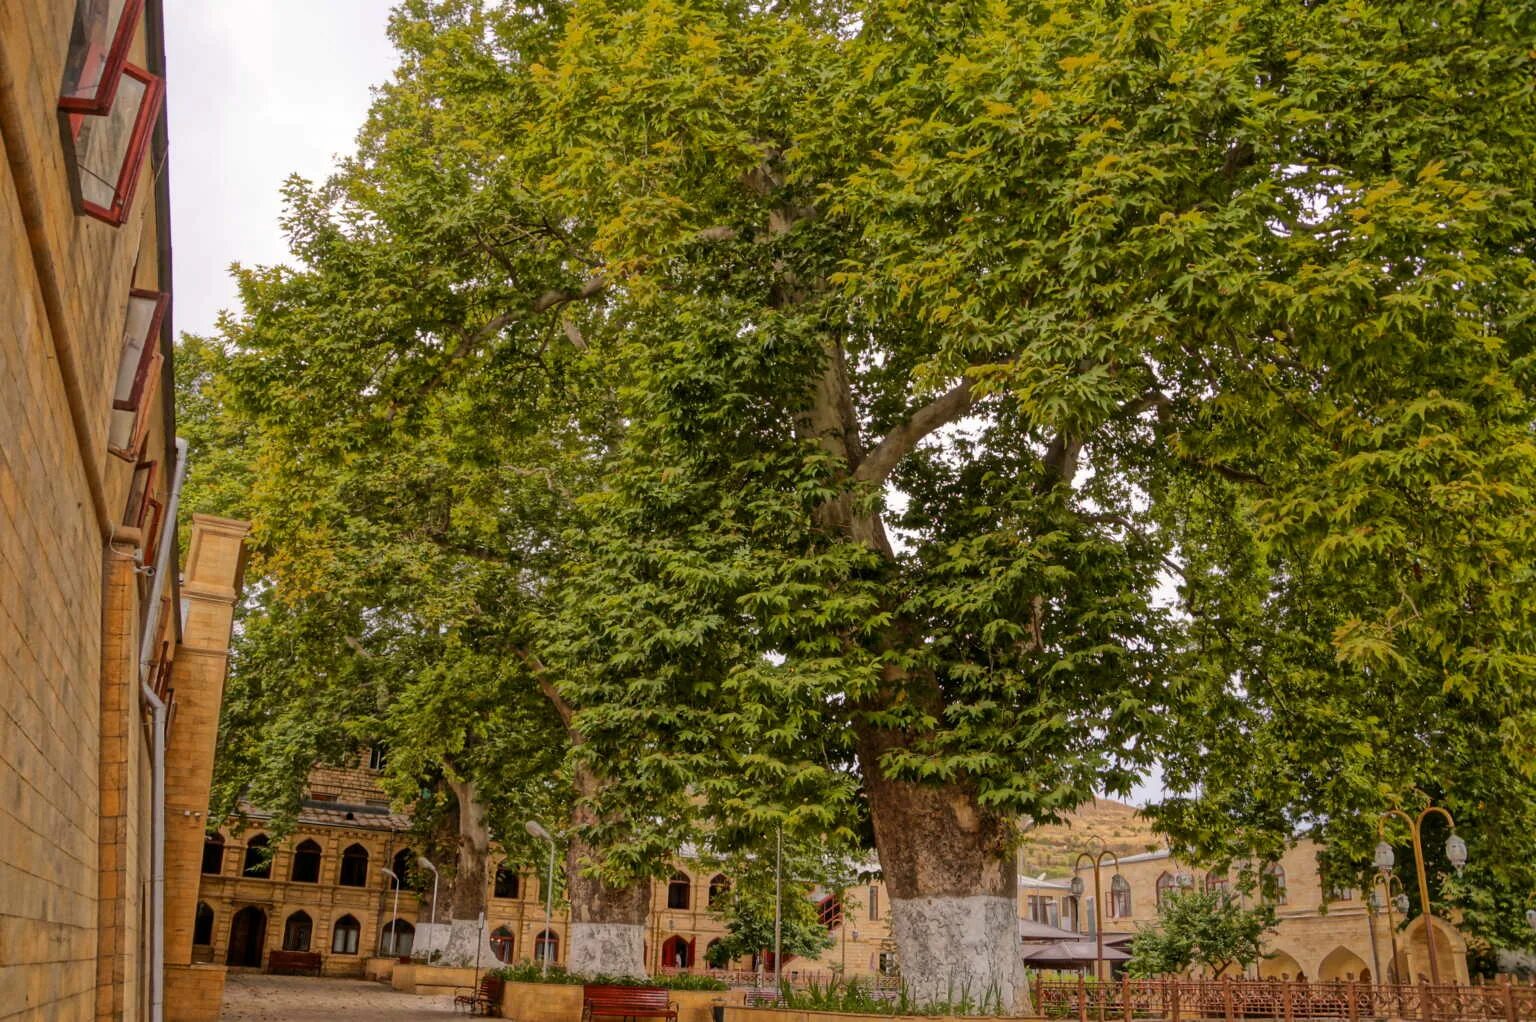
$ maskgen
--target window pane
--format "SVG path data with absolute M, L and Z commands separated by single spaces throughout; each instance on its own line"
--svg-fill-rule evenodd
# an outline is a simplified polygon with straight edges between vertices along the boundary
M 100 90 L 127 0 L 78 0 L 66 61 L 63 97 L 86 99 L 94 98 Z
M 79 117 L 75 139 L 76 157 L 82 197 L 87 203 L 105 209 L 111 209 L 118 193 L 118 187 L 138 118 L 148 90 L 147 83 L 131 75 L 125 75 L 120 85 L 112 109 L 104 115 Z

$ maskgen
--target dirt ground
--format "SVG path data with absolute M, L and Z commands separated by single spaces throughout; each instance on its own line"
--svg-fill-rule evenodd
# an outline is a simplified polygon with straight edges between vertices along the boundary
M 355 1019 L 364 1022 L 417 1022 L 450 1018 L 455 1015 L 451 995 L 419 996 L 398 992 L 377 983 L 359 980 L 330 979 L 231 972 L 227 978 L 220 1018 L 222 1022 L 324 1022 Z M 459 1018 L 468 1018 L 460 1011 Z

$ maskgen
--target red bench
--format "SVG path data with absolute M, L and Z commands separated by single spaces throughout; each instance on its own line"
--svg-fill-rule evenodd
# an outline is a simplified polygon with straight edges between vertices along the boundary
M 482 1014 L 489 1016 L 499 1015 L 499 1006 L 504 985 L 501 979 L 488 975 L 482 979 L 478 988 L 474 993 L 456 995 L 454 999 L 454 1008 L 467 1007 L 471 1014 Z
M 318 977 L 322 970 L 322 956 L 317 952 L 301 951 L 273 950 L 269 952 L 267 973 L 274 974 L 296 972 L 304 973 L 311 972 Z
M 661 988 L 608 985 L 583 985 L 583 1022 L 589 1022 L 594 1016 L 615 1017 L 631 1020 L 643 1018 L 663 1018 L 677 1020 L 678 1005 L 668 1000 L 667 991 Z

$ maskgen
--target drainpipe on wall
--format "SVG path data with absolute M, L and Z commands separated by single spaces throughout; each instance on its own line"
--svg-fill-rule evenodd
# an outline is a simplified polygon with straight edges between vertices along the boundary
M 150 983 L 151 1007 L 150 1022 L 164 1022 L 164 1000 L 165 788 L 165 765 L 169 706 L 155 692 L 149 681 L 149 669 L 154 653 L 158 616 L 155 612 L 161 601 L 169 574 L 174 571 L 177 557 L 176 528 L 181 493 L 187 470 L 187 441 L 178 437 L 175 441 L 176 467 L 161 536 L 148 605 L 150 609 L 141 643 L 139 666 L 141 693 L 151 708 L 153 736 L 151 813 Z

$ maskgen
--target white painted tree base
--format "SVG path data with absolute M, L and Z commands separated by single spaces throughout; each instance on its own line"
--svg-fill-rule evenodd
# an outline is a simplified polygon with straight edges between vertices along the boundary
M 646 927 L 642 925 L 615 923 L 573 922 L 570 926 L 570 942 L 568 966 L 570 971 L 590 976 L 626 976 L 643 978 L 647 975 L 644 950 Z
M 898 950 L 901 977 L 908 996 L 919 1004 L 958 1004 L 967 999 L 973 1007 L 1007 1014 L 1027 1001 L 1016 905 L 1012 897 L 978 896 L 893 899 L 891 906 L 892 931 Z
M 450 923 L 443 945 L 441 957 L 435 964 L 463 967 L 489 967 L 499 964 L 489 941 L 489 934 L 484 924 L 478 920 L 455 920 Z

